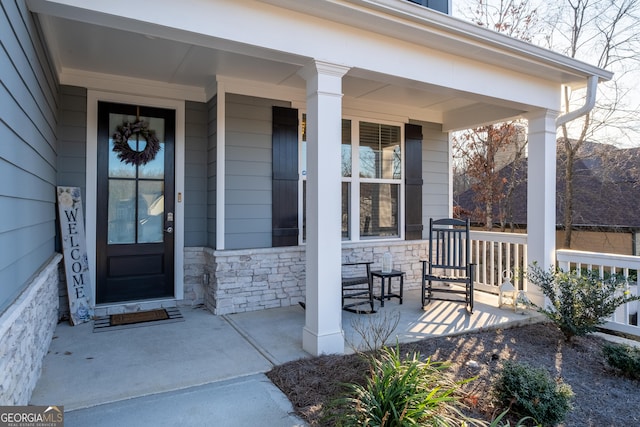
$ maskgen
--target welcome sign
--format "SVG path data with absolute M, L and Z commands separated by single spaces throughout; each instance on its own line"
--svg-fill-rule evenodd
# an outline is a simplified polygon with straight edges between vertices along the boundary
M 76 187 L 66 187 L 58 186 L 57 195 L 63 253 L 70 310 L 70 319 L 72 325 L 86 322 L 92 319 L 93 313 L 91 302 L 91 287 L 89 275 L 88 261 L 80 189 Z

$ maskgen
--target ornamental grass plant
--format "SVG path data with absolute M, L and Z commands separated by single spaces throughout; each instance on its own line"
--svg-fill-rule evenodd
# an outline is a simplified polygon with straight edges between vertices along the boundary
M 378 426 L 382 427 L 425 426 L 456 426 L 467 425 L 468 418 L 460 411 L 464 407 L 461 397 L 457 394 L 461 385 L 468 381 L 457 382 L 452 380 L 446 374 L 447 364 L 442 362 L 434 362 L 429 358 L 423 361 L 419 353 L 409 354 L 402 359 L 399 347 L 394 348 L 384 347 L 371 358 L 370 374 L 364 384 L 347 384 L 345 397 L 337 399 L 333 404 L 339 408 L 339 416 L 334 421 L 336 426 Z

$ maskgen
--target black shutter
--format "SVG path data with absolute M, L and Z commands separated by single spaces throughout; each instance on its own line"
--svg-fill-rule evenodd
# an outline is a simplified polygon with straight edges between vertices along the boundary
M 418 240 L 422 239 L 423 224 L 422 223 L 422 187 L 423 183 L 422 174 L 422 127 L 419 125 L 409 124 L 405 124 L 405 240 Z
M 274 106 L 272 112 L 272 247 L 298 245 L 298 116 L 298 110 Z

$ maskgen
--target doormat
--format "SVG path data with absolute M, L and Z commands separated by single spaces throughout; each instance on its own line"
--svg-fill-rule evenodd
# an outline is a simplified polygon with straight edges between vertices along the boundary
M 110 322 L 112 326 L 116 326 L 120 325 L 148 322 L 152 321 L 165 320 L 169 317 L 165 309 L 156 309 L 158 310 L 141 311 L 137 312 L 116 314 L 110 316 Z
M 163 324 L 185 320 L 177 307 L 169 307 L 171 308 L 116 314 L 107 316 L 99 317 L 94 320 L 94 332 L 122 329 L 136 327 Z

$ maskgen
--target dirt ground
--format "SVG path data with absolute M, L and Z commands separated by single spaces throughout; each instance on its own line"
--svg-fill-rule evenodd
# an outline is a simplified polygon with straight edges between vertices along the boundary
M 490 391 L 492 378 L 500 371 L 503 361 L 512 360 L 547 369 L 553 376 L 561 378 L 572 387 L 574 393 L 573 408 L 566 419 L 564 426 L 598 427 L 613 426 L 640 426 L 640 382 L 621 377 L 607 365 L 601 350 L 603 339 L 597 336 L 577 337 L 570 343 L 566 343 L 562 335 L 552 324 L 540 323 L 511 329 L 472 333 L 451 337 L 431 338 L 401 346 L 402 353 L 418 351 L 424 356 L 431 356 L 433 361 L 450 361 L 450 373 L 459 380 L 477 376 L 478 378 L 465 386 L 466 400 L 476 417 L 489 420 L 499 411 L 491 402 Z M 361 381 L 367 373 L 367 364 L 360 355 L 341 356 L 331 355 L 298 360 L 276 367 L 268 373 L 269 378 L 288 396 L 298 414 L 312 426 L 323 426 L 322 407 L 342 392 L 341 384 Z

